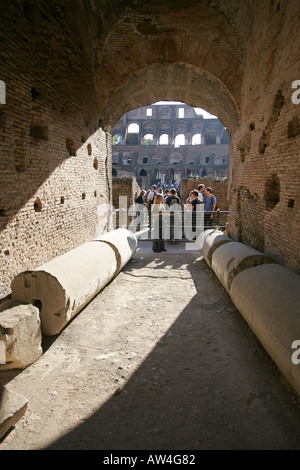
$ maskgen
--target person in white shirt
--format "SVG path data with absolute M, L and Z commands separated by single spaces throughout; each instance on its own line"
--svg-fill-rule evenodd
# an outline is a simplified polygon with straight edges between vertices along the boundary
M 148 195 L 147 203 L 150 204 L 152 204 L 154 201 L 155 197 L 157 193 L 157 187 L 156 185 L 152 185 L 152 188 Z
M 204 203 L 204 196 L 205 190 L 205 186 L 204 184 L 200 184 L 199 186 L 198 184 L 198 197 L 201 203 Z
M 157 191 L 157 187 L 156 185 L 152 185 L 152 189 L 151 190 L 148 194 L 147 201 L 148 217 L 149 223 L 149 227 L 151 230 L 151 207 L 154 202 L 155 196 L 156 198 Z

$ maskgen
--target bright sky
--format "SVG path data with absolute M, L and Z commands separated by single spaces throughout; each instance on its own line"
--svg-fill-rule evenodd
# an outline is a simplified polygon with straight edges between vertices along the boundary
M 196 113 L 196 114 L 200 115 L 201 114 L 203 115 L 204 119 L 217 118 L 217 116 L 212 115 L 206 111 L 200 108 L 194 108 Z M 160 101 L 153 104 L 185 104 L 181 102 L 169 101 Z

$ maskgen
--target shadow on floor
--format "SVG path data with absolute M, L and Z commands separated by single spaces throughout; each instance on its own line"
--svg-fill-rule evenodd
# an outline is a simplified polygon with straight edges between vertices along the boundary
M 299 406 L 293 402 L 293 396 L 280 381 L 280 374 L 272 361 L 232 304 L 227 294 L 203 260 L 192 258 L 187 270 L 193 279 L 197 292 L 168 331 L 125 385 L 98 410 L 84 422 L 51 445 L 46 449 L 123 450 L 147 450 L 256 449 L 300 449 L 299 437 L 300 425 Z M 122 271 L 132 277 L 139 277 L 139 267 L 152 266 L 154 278 L 158 274 L 166 276 L 178 277 L 178 283 L 183 274 L 182 265 L 189 261 L 181 256 L 155 255 L 136 255 Z

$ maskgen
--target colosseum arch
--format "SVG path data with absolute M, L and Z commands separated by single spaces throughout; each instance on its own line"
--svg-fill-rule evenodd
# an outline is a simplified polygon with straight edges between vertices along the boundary
M 44 0 L 23 0 L 23 2 L 7 2 L 0 7 L 5 44 L 0 63 L 0 79 L 6 84 L 6 103 L 0 107 L 0 146 L 5 159 L 1 168 L 2 183 L 0 217 L 3 250 L 0 254 L 6 286 L 17 270 L 44 262 L 90 238 L 94 228 L 98 206 L 111 201 L 111 132 L 118 120 L 128 111 L 163 100 L 180 101 L 194 107 L 203 108 L 219 118 L 226 127 L 230 138 L 229 196 L 230 202 L 230 236 L 260 249 L 295 270 L 299 269 L 299 190 L 295 175 L 299 174 L 299 109 L 291 100 L 293 82 L 299 78 L 299 4 L 292 0 L 265 0 L 263 10 L 260 1 L 220 0 L 161 0 L 90 1 L 86 0 L 51 2 Z M 280 180 L 280 186 L 289 190 L 280 193 L 278 203 L 266 211 L 265 188 L 275 168 Z M 11 245 L 18 225 L 25 235 L 28 221 L 39 229 L 30 233 L 18 247 Z M 41 212 L 34 211 L 34 200 L 41 199 Z M 50 224 L 45 211 L 54 215 L 55 224 Z M 103 215 L 101 229 L 107 228 L 107 221 Z M 64 225 L 69 227 L 68 237 L 64 237 Z M 32 44 L 30 51 L 24 44 Z M 67 224 L 60 223 L 62 217 Z
M 274 160 L 270 140 L 278 140 L 283 119 L 293 119 L 291 99 L 284 98 L 291 95 L 290 87 L 298 72 L 299 57 L 295 39 L 288 40 L 284 32 L 290 29 L 298 14 L 297 3 L 285 1 L 278 3 L 268 0 L 262 12 L 260 1 L 216 0 L 213 5 L 208 0 L 184 2 L 180 1 L 147 2 L 140 0 L 134 6 L 129 2 L 127 10 L 120 13 L 103 41 L 95 76 L 101 78 L 100 99 L 101 124 L 109 131 L 126 111 L 161 100 L 174 100 L 205 109 L 219 118 L 226 127 L 231 140 L 229 188 L 229 195 L 231 206 L 231 235 L 243 241 L 248 227 L 250 233 L 255 222 L 248 209 L 249 201 L 242 195 L 256 193 L 257 178 L 253 174 L 250 155 L 257 155 L 257 141 L 261 142 L 259 148 L 267 148 L 268 162 L 265 168 L 265 179 L 269 177 Z M 282 228 L 279 238 L 284 246 L 284 223 L 279 210 L 280 202 L 272 215 L 264 213 L 263 182 L 256 202 L 258 211 L 264 214 L 256 228 L 260 233 L 259 238 L 249 236 L 247 242 L 271 254 L 295 268 L 296 264 L 286 249 L 278 249 L 268 230 L 269 219 L 273 217 Z M 296 150 L 291 139 L 287 146 L 293 150 L 286 154 L 293 168 L 296 161 L 291 156 Z M 289 57 L 279 59 L 279 49 L 286 47 L 288 42 Z M 245 186 L 250 192 L 238 191 L 239 186 Z M 284 101 L 285 117 L 279 117 Z M 240 167 L 241 162 L 247 170 Z M 296 187 L 290 192 L 295 194 Z M 119 58 L 115 62 L 116 52 Z M 284 176 L 287 185 L 289 179 Z M 282 211 L 285 204 L 282 200 Z M 297 238 L 295 231 L 293 239 Z M 109 82 L 105 80 L 107 74 Z
M 171 101 L 179 100 L 189 105 L 203 108 L 209 111 L 212 115 L 217 115 L 231 133 L 236 129 L 239 123 L 239 110 L 233 97 L 221 82 L 207 72 L 202 71 L 191 65 L 166 64 L 147 68 L 137 72 L 134 76 L 130 77 L 122 87 L 116 89 L 103 111 L 102 125 L 110 132 L 120 117 L 130 109 L 134 109 L 140 106 L 145 106 L 163 99 Z M 185 99 L 187 82 L 195 84 L 189 92 L 189 99 Z M 145 91 L 143 95 L 140 89 L 145 82 L 150 94 Z M 131 105 L 124 99 L 125 96 L 131 98 Z
M 213 131 L 212 131 L 205 133 L 205 144 L 208 145 L 216 145 L 217 141 L 217 132 Z
M 158 145 L 166 145 L 171 144 L 172 140 L 172 128 L 170 122 L 166 121 L 162 121 L 159 125 L 157 130 L 158 134 L 157 135 L 157 139 Z M 170 110 L 166 107 L 163 108 L 163 113 L 161 113 L 161 110 L 159 110 L 160 116 L 163 114 L 164 118 L 169 111 Z
M 233 121 L 238 119 L 242 73 L 243 43 L 242 35 L 248 29 L 253 7 L 239 5 L 239 15 L 245 18 L 244 31 L 238 34 L 233 26 L 223 13 L 216 14 L 216 8 L 212 8 L 205 2 L 199 2 L 192 0 L 185 9 L 182 2 L 167 1 L 160 5 L 142 1 L 134 8 L 127 10 L 119 19 L 105 41 L 97 69 L 97 75 L 102 76 L 109 72 L 110 76 L 109 89 L 103 84 L 100 91 L 100 100 L 103 105 L 103 123 L 114 126 L 120 116 L 131 109 L 154 102 L 160 99 L 181 101 L 187 104 L 207 108 L 224 122 L 222 111 L 230 114 Z M 110 53 L 112 46 L 118 54 L 118 61 L 114 62 L 114 55 Z M 235 125 L 227 119 L 227 127 L 232 129 Z M 227 98 L 230 103 L 229 107 L 221 104 Z M 126 100 L 119 100 L 123 91 L 126 95 Z M 237 8 L 238 2 L 234 2 L 230 9 Z M 210 34 L 206 35 L 209 27 Z M 230 11 L 226 12 L 230 18 Z M 112 117 L 116 113 L 118 117 Z M 166 9 L 168 3 L 170 8 Z

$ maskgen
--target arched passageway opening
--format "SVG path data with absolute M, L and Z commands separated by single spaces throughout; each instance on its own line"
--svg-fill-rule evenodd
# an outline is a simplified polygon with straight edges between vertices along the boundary
M 124 137 L 132 125 L 136 126 L 139 136 L 136 140 L 142 143 L 134 145 L 132 141 L 122 145 L 113 137 L 112 158 L 112 166 L 117 166 L 118 174 L 128 177 L 138 175 L 148 176 L 148 178 L 142 181 L 142 189 L 149 189 L 153 183 L 159 186 L 164 190 L 174 185 L 180 190 L 182 179 L 189 177 L 200 178 L 204 175 L 213 179 L 228 178 L 229 154 L 229 139 L 226 128 L 218 118 L 204 110 L 192 107 L 180 102 L 170 102 L 162 101 L 151 104 L 151 117 L 149 117 L 149 105 L 132 110 L 121 117 L 112 132 L 113 136 L 121 136 L 121 140 L 126 141 Z M 226 134 L 228 138 L 228 143 L 223 143 L 222 138 Z M 168 134 L 161 134 L 162 129 L 168 129 Z M 128 168 L 128 161 L 129 157 L 131 162 L 130 168 Z M 126 154 L 126 167 L 124 167 L 124 158 Z M 196 188 L 200 181 L 194 183 Z M 214 139 L 208 139 L 211 134 Z M 225 203 L 224 211 L 228 208 Z M 152 129 L 152 134 L 147 133 Z
M 222 143 L 230 143 L 230 153 L 228 196 L 232 209 L 230 221 L 230 233 L 233 238 L 273 255 L 293 269 L 299 270 L 299 244 L 293 223 L 291 226 L 294 256 L 290 256 L 286 247 L 290 238 L 285 234 L 283 214 L 286 210 L 291 221 L 297 216 L 294 205 L 289 204 L 288 200 L 294 200 L 297 189 L 294 183 L 287 201 L 282 197 L 270 212 L 265 197 L 265 187 L 274 172 L 274 156 L 278 163 L 281 159 L 278 144 L 283 138 L 287 146 L 284 152 L 291 168 L 299 167 L 295 160 L 295 146 L 292 140 L 297 133 L 286 133 L 287 119 L 294 122 L 295 116 L 292 108 L 290 87 L 294 79 L 291 72 L 299 60 L 294 41 L 289 45 L 293 59 L 279 59 L 273 48 L 278 43 L 277 32 L 283 44 L 288 42 L 284 32 L 289 29 L 288 22 L 293 22 L 293 14 L 297 14 L 295 5 L 279 5 L 269 2 L 265 17 L 255 2 L 216 2 L 214 8 L 206 2 L 190 2 L 186 8 L 181 2 L 174 4 L 167 1 L 163 5 L 147 6 L 145 2 L 139 2 L 138 6 L 119 17 L 104 46 L 99 64 L 99 73 L 110 70 L 110 88 L 101 87 L 101 121 L 106 129 L 111 130 L 124 112 L 154 103 L 159 99 L 180 101 L 191 106 L 203 108 L 218 116 L 227 128 L 221 139 Z M 206 136 L 207 144 L 213 147 L 218 144 L 217 137 L 212 133 Z M 288 172 L 282 166 L 281 183 L 289 184 Z M 112 47 L 120 54 L 117 68 L 110 51 Z M 279 236 L 269 228 L 273 226 L 281 227 Z M 184 113 L 178 110 L 178 117 L 184 121 Z M 269 36 L 273 38 L 272 46 L 267 47 Z M 281 69 L 285 62 L 290 71 Z M 204 177 L 207 173 L 205 168 L 200 172 Z M 274 78 L 273 82 L 268 78 L 268 74 Z M 265 156 L 256 161 L 258 155 Z M 285 78 L 289 75 L 291 84 Z M 266 55 L 261 54 L 262 47 Z

